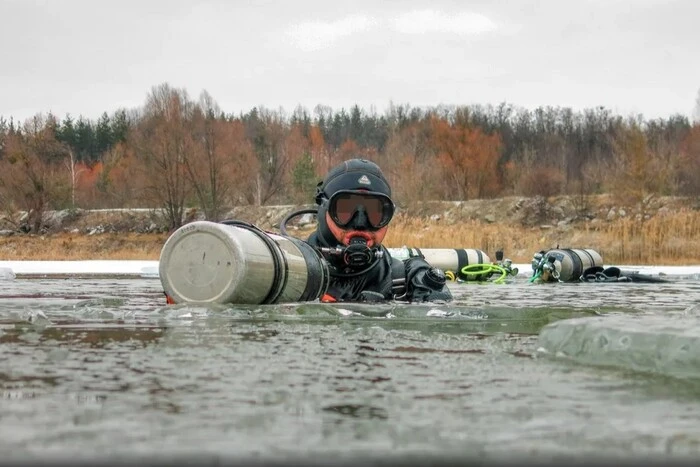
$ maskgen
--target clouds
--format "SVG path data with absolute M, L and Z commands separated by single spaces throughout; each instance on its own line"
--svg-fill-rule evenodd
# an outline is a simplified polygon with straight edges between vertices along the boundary
M 166 82 L 195 96 L 205 89 L 226 113 L 244 113 L 257 106 L 293 111 L 298 104 L 312 111 L 319 104 L 338 109 L 358 105 L 383 111 L 391 102 L 418 106 L 494 104 L 505 102 L 529 108 L 550 105 L 580 109 L 602 105 L 622 114 L 641 113 L 649 117 L 666 117 L 674 113 L 691 114 L 700 83 L 700 61 L 694 59 L 700 39 L 700 3 L 695 0 L 619 0 L 607 3 L 600 0 L 425 0 L 329 2 L 325 0 L 266 1 L 262 0 L 101 0 L 98 5 L 88 0 L 0 0 L 0 37 L 5 45 L 0 51 L 0 116 L 24 119 L 41 112 L 95 118 L 119 108 L 143 105 L 151 87 Z
M 288 35 L 301 50 L 309 52 L 326 48 L 333 46 L 339 39 L 363 32 L 373 27 L 377 23 L 372 17 L 359 15 L 352 15 L 342 19 L 328 22 L 314 21 L 305 22 L 291 26 L 288 31 Z
M 496 23 L 486 16 L 482 14 L 469 12 L 459 12 L 453 15 L 443 11 L 428 9 L 424 10 L 415 10 L 401 15 L 389 22 L 397 32 L 408 34 L 447 33 L 461 35 L 476 35 L 495 30 L 496 28 Z
M 411 35 L 416 34 L 421 35 L 430 33 L 435 34 L 476 35 L 492 31 L 497 28 L 496 23 L 483 14 L 468 12 L 458 12 L 452 15 L 445 11 L 430 9 L 410 10 L 395 16 L 380 17 L 365 15 L 349 15 L 340 19 L 328 21 L 305 21 L 295 24 L 288 28 L 287 35 L 298 48 L 306 52 L 311 52 L 332 47 L 340 40 L 345 39 L 350 40 L 352 36 L 363 33 L 385 31 Z

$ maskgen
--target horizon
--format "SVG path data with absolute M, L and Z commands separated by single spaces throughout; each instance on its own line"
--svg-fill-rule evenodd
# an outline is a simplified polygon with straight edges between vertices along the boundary
M 267 110 L 280 113 L 288 118 L 300 109 L 306 112 L 313 120 L 315 116 L 315 108 L 320 107 L 331 110 L 335 114 L 343 111 L 347 112 L 356 106 L 367 116 L 374 115 L 382 116 L 388 114 L 392 108 L 401 107 L 426 111 L 440 109 L 447 109 L 467 107 L 495 108 L 501 105 L 510 106 L 517 111 L 524 111 L 533 112 L 539 109 L 569 109 L 575 114 L 582 114 L 587 111 L 601 109 L 609 111 L 612 115 L 624 118 L 639 118 L 643 121 L 648 122 L 654 120 L 668 120 L 677 116 L 687 118 L 690 123 L 700 122 L 700 117 L 694 117 L 693 113 L 687 113 L 677 112 L 666 115 L 648 116 L 638 112 L 632 112 L 624 113 L 603 105 L 579 108 L 560 105 L 540 105 L 532 107 L 524 107 L 512 102 L 498 102 L 463 104 L 449 104 L 441 103 L 434 105 L 413 105 L 409 102 L 400 103 L 389 101 L 386 106 L 379 109 L 374 105 L 363 107 L 358 104 L 353 104 L 343 107 L 333 107 L 323 104 L 318 104 L 310 108 L 305 106 L 299 105 L 292 109 L 288 109 L 280 106 L 254 106 L 244 111 L 235 112 L 229 112 L 225 109 L 221 109 L 224 115 L 236 118 L 248 114 L 254 110 Z M 110 110 L 99 111 L 93 115 L 86 115 L 68 111 L 61 116 L 50 110 L 46 111 L 40 111 L 23 119 L 16 118 L 12 115 L 6 115 L 0 114 L 0 120 L 21 125 L 38 116 L 45 117 L 54 116 L 60 123 L 70 117 L 74 121 L 81 119 L 95 123 L 105 114 L 111 117 L 124 110 L 127 114 L 144 109 L 142 104 L 131 107 L 111 107 Z M 189 98 L 194 97 L 188 93 Z
M 45 275 L 47 279 L 52 276 L 75 275 L 111 275 L 128 277 L 159 278 L 159 260 L 0 260 L 0 283 L 17 279 L 24 275 L 32 276 L 39 275 Z M 620 264 L 615 265 L 626 270 L 630 269 L 637 270 L 641 273 L 654 275 L 661 274 L 682 276 L 700 274 L 700 265 L 688 265 L 682 266 L 672 265 L 629 265 Z M 530 277 L 532 274 L 531 263 L 513 263 L 512 266 L 518 268 L 523 277 Z
M 355 104 L 337 108 L 320 103 L 312 107 L 298 105 L 294 108 L 290 109 L 279 106 L 254 106 L 244 111 L 230 112 L 222 108 L 224 115 L 236 118 L 248 114 L 254 110 L 266 110 L 276 112 L 288 118 L 301 109 L 314 120 L 317 107 L 331 110 L 334 115 L 343 111 L 348 112 L 356 106 L 367 116 L 375 115 L 382 116 L 387 115 L 392 108 L 401 107 L 426 111 L 441 109 L 450 109 L 466 107 L 475 108 L 495 108 L 502 105 L 511 106 L 514 110 L 533 112 L 538 109 L 569 109 L 575 114 L 582 114 L 587 111 L 601 109 L 607 110 L 614 116 L 619 116 L 623 118 L 638 118 L 645 122 L 656 120 L 668 120 L 677 116 L 687 118 L 690 123 L 700 122 L 700 116 L 694 117 L 694 112 L 683 113 L 677 112 L 666 115 L 648 116 L 638 112 L 632 112 L 624 113 L 604 105 L 597 105 L 580 108 L 574 108 L 569 106 L 544 104 L 531 107 L 520 106 L 515 103 L 506 101 L 498 102 L 463 104 L 449 104 L 441 103 L 434 105 L 413 105 L 409 102 L 396 102 L 390 101 L 383 107 L 378 109 L 376 105 L 365 107 Z M 144 103 L 131 107 L 111 107 L 110 110 L 99 111 L 93 115 L 86 115 L 68 111 L 61 116 L 50 110 L 38 112 L 22 119 L 0 113 L 0 120 L 21 125 L 38 116 L 44 117 L 53 116 L 60 122 L 69 118 L 75 121 L 81 119 L 95 123 L 105 114 L 111 117 L 122 111 L 128 113 L 142 111 Z M 188 93 L 188 97 L 197 101 L 198 95 L 194 96 L 185 89 Z M 700 103 L 697 110 L 700 112 Z

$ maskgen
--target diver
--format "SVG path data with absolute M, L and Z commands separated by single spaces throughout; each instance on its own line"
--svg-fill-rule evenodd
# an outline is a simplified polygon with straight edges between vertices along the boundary
M 642 274 L 636 271 L 624 270 L 616 266 L 605 267 L 595 264 L 585 267 L 580 254 L 585 254 L 587 260 L 594 264 L 597 258 L 597 261 L 602 262 L 602 258 L 594 250 L 586 249 L 560 249 L 558 245 L 556 250 L 545 251 L 541 250 L 533 255 L 532 264 L 533 274 L 530 281 L 543 283 L 550 282 L 594 282 L 598 283 L 643 282 L 655 283 L 668 282 L 668 280 L 648 274 Z M 568 262 L 568 267 L 563 266 L 565 258 Z
M 642 274 L 636 271 L 625 271 L 616 266 L 612 266 L 605 268 L 601 266 L 593 266 L 586 269 L 580 277 L 579 280 L 582 282 L 647 282 L 656 283 L 669 282 L 665 279 L 647 274 Z
M 421 254 L 402 260 L 391 257 L 390 253 L 382 243 L 395 211 L 395 206 L 391 196 L 391 188 L 380 168 L 373 162 L 362 159 L 350 159 L 332 168 L 317 186 L 315 198 L 318 210 L 302 210 L 290 214 L 281 222 L 280 230 L 286 235 L 285 223 L 296 215 L 309 212 L 316 213 L 318 227 L 305 241 L 318 250 L 329 263 L 330 282 L 325 295 L 320 299 L 324 302 L 401 300 L 413 302 L 451 300 L 452 296 L 446 285 L 446 277 L 443 271 L 430 265 Z

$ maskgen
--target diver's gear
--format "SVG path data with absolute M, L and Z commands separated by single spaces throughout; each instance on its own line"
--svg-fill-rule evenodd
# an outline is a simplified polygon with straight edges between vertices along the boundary
M 328 200 L 335 192 L 343 190 L 364 190 L 383 194 L 391 198 L 391 189 L 380 168 L 374 163 L 368 160 L 362 159 L 351 159 L 340 164 L 331 169 L 324 180 L 318 183 L 315 200 L 317 205 L 321 205 L 324 199 Z
M 543 250 L 534 254 L 532 262 L 533 275 L 530 280 L 530 282 L 540 279 L 546 282 L 552 281 L 557 282 L 563 282 L 578 281 L 585 270 L 594 266 L 602 266 L 603 260 L 600 254 L 596 251 L 592 249 L 562 249 L 558 248 L 546 251 Z
M 498 262 L 502 262 L 504 258 L 504 253 L 502 249 L 498 249 L 495 254 L 496 260 Z
M 374 163 L 368 160 L 358 158 L 345 161 L 330 170 L 324 180 L 317 183 L 315 201 L 318 206 L 317 219 L 318 225 L 314 237 L 314 241 L 324 247 L 333 247 L 342 243 L 342 239 L 336 237 L 338 230 L 377 230 L 373 225 L 386 226 L 392 215 L 394 207 L 391 201 L 391 189 L 380 168 Z M 333 218 L 331 214 L 338 215 L 329 211 L 329 202 L 333 195 L 338 191 L 370 193 L 376 196 L 380 196 L 381 204 L 381 216 L 377 216 L 378 211 L 370 214 L 369 205 L 363 209 L 356 209 L 357 203 L 352 206 L 351 219 L 338 219 L 346 227 L 340 227 Z M 387 198 L 390 204 L 386 204 Z
M 424 276 L 424 283 L 428 286 L 433 289 L 439 289 L 443 287 L 446 283 L 446 275 L 442 270 L 437 268 L 432 267 L 427 270 Z
M 389 248 L 388 250 L 392 257 L 404 260 L 413 257 L 418 256 L 422 257 L 432 266 L 442 269 L 450 280 L 471 281 L 487 281 L 492 273 L 492 268 L 477 271 L 471 270 L 472 266 L 477 266 L 480 270 L 483 265 L 490 264 L 491 260 L 487 253 L 479 249 L 426 248 L 428 249 L 410 248 L 405 246 L 400 248 Z M 467 274 L 463 273 L 468 269 L 470 270 Z
M 362 159 L 351 159 L 331 169 L 325 179 L 317 185 L 315 201 L 318 206 L 316 231 L 309 236 L 307 242 L 327 258 L 329 265 L 330 284 L 322 301 L 374 301 L 379 298 L 411 301 L 416 300 L 451 299 L 451 295 L 444 282 L 444 273 L 435 270 L 426 278 L 426 273 L 431 267 L 422 256 L 403 261 L 392 257 L 384 245 L 378 244 L 369 249 L 366 238 L 359 235 L 353 236 L 353 232 L 378 230 L 388 225 L 394 213 L 395 207 L 391 198 L 391 188 L 379 167 L 372 162 Z M 343 244 L 339 231 L 343 231 L 343 239 L 350 238 L 348 246 Z
M 377 192 L 366 192 L 350 190 L 340 190 L 331 195 L 327 202 L 328 204 L 327 210 L 334 223 L 343 229 L 358 230 L 380 229 L 388 225 L 393 216 L 395 208 L 393 201 L 387 195 Z M 364 213 L 364 219 L 361 218 Z
M 311 235 L 317 237 L 320 245 L 328 247 L 333 247 L 338 245 L 342 245 L 341 241 L 336 237 L 328 224 L 328 220 L 326 215 L 328 204 L 324 203 L 318 207 L 317 217 L 316 219 L 318 223 L 316 231 Z
M 423 256 L 414 256 L 404 260 L 392 257 L 387 248 L 381 245 L 375 247 L 374 261 L 366 268 L 356 271 L 343 265 L 341 247 L 330 248 L 319 246 L 319 237 L 313 233 L 307 241 L 328 257 L 330 281 L 324 301 L 376 301 L 379 293 L 385 300 L 412 301 L 451 300 L 452 296 L 444 281 L 444 273 L 440 269 L 431 267 Z M 426 274 L 430 269 L 435 269 L 425 278 Z
M 325 253 L 324 256 L 328 255 L 330 281 L 326 294 L 335 301 L 353 301 L 364 300 L 362 296 L 363 292 L 370 291 L 381 295 L 384 300 L 390 300 L 394 297 L 393 271 L 396 261 L 392 259 L 383 246 L 379 246 L 374 256 L 374 261 L 364 268 L 356 269 L 348 267 L 342 258 L 342 254 L 333 254 Z M 323 247 L 319 247 L 314 242 L 316 237 L 309 238 L 309 243 L 321 251 L 328 251 Z M 337 252 L 344 248 L 340 247 L 332 250 Z M 399 262 L 398 266 L 402 269 L 403 265 Z
M 586 269 L 580 278 L 580 282 L 652 282 L 654 283 L 669 282 L 665 279 L 631 271 L 623 271 L 618 267 L 612 266 L 605 268 L 601 266 L 595 266 Z
M 289 236 L 285 225 L 294 217 L 304 214 L 315 214 L 317 224 L 318 224 L 316 231 L 312 233 L 307 242 L 317 247 L 324 247 L 330 249 L 325 253 L 332 254 L 331 249 L 338 247 L 342 248 L 343 246 L 335 237 L 328 227 L 326 220 L 326 213 L 327 203 L 325 203 L 317 208 L 307 208 L 298 210 L 290 213 L 280 222 L 279 228 L 282 235 Z
M 343 258 L 346 264 L 351 267 L 365 267 L 375 260 L 377 254 L 381 255 L 382 254 L 381 250 L 377 253 L 377 250 L 369 249 L 366 239 L 360 237 L 352 237 L 349 244 L 345 249 L 343 256 Z
M 195 221 L 180 227 L 166 241 L 161 251 L 159 262 L 159 274 L 168 303 L 208 303 L 265 304 L 315 300 L 324 294 L 330 282 L 330 268 L 327 262 L 316 249 L 302 240 L 266 232 L 255 226 L 241 221 L 229 220 L 218 223 L 207 221 Z
M 473 249 L 429 248 L 424 249 L 404 247 L 386 249 L 393 259 L 403 260 L 416 256 L 423 256 L 429 264 L 444 271 L 449 280 L 461 282 L 466 281 L 486 281 L 499 271 L 495 267 L 472 272 L 471 267 L 480 267 L 486 264 L 491 265 L 491 260 L 484 250 Z M 303 214 L 317 214 L 317 210 L 312 208 L 295 211 L 286 216 L 280 224 L 280 230 L 283 235 L 288 236 L 286 225 L 290 219 Z M 506 259 L 495 264 L 505 270 L 505 275 L 518 276 L 518 267 L 512 267 L 511 259 Z M 342 244 L 334 247 L 322 247 L 321 252 L 325 255 L 339 255 L 344 251 Z M 317 232 L 313 232 L 311 244 L 324 245 L 329 244 L 323 236 L 319 236 Z M 318 216 L 317 222 L 321 223 L 320 216 Z M 377 250 L 377 254 L 382 254 L 381 250 Z M 496 254 L 498 259 L 498 250 Z
M 380 248 L 371 248 L 367 245 L 367 241 L 362 237 L 354 237 L 350 240 L 350 244 L 346 246 L 338 245 L 334 247 L 319 247 L 319 251 L 337 267 L 356 270 L 360 268 L 366 268 L 384 255 L 384 251 Z
M 459 282 L 465 282 L 469 280 L 484 281 L 488 280 L 494 283 L 504 283 L 507 276 L 517 276 L 519 271 L 517 267 L 512 267 L 512 260 L 508 258 L 504 259 L 503 250 L 496 250 L 496 256 L 497 262 L 478 263 L 466 265 L 457 271 L 448 269 L 445 273 L 448 279 Z M 430 260 L 430 264 L 435 265 L 434 261 Z M 493 279 L 496 274 L 497 278 Z
M 502 249 L 500 249 L 495 252 L 496 260 L 495 264 L 504 270 L 506 275 L 518 276 L 517 275 L 519 271 L 517 267 L 512 267 L 512 260 L 508 258 L 504 258 L 504 253 Z
M 293 218 L 303 214 L 313 214 L 318 217 L 318 208 L 306 208 L 298 210 L 294 211 L 285 216 L 280 223 L 279 228 L 281 234 L 285 236 L 290 236 L 286 228 L 286 224 Z
M 629 279 L 623 276 L 621 278 L 621 272 L 619 268 L 615 267 L 610 267 L 605 269 L 601 266 L 592 266 L 594 267 L 587 268 L 580 277 L 579 281 L 586 282 L 608 282 L 629 281 Z
M 443 271 L 437 268 L 432 267 L 423 257 L 413 257 L 404 261 L 404 265 L 406 273 L 406 295 L 410 297 L 410 301 L 422 301 L 451 300 L 452 296 L 446 284 L 446 277 Z

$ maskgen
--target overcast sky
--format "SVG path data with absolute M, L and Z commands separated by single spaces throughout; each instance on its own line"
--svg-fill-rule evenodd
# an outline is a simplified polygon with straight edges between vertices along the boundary
M 226 113 L 246 112 L 256 106 L 292 112 L 299 104 L 312 112 L 318 103 L 338 110 L 356 105 L 382 113 L 392 103 L 415 107 L 507 103 L 531 109 L 548 105 L 583 109 L 601 105 L 621 115 L 641 114 L 647 119 L 680 114 L 692 117 L 700 84 L 700 0 L 354 0 L 350 2 L 306 0 L 254 1 L 218 0 L 0 0 L 0 116 L 23 120 L 38 113 L 96 119 L 104 112 L 143 106 L 151 88 L 162 83 L 185 89 L 193 100 L 205 89 Z

